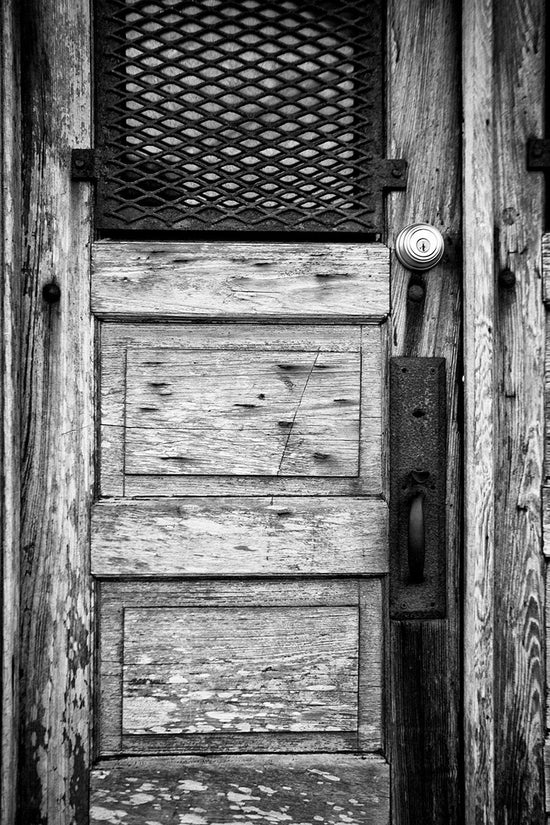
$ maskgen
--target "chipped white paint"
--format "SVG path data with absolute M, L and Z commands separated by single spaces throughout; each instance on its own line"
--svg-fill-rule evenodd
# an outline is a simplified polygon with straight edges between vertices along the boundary
M 358 609 L 351 607 L 285 608 L 220 609 L 126 609 L 124 627 L 123 698 L 123 733 L 133 735 L 151 732 L 178 734 L 199 731 L 205 723 L 212 729 L 223 731 L 354 731 L 358 724 Z M 316 677 L 331 675 L 332 683 L 318 682 Z
M 189 779 L 185 779 L 178 782 L 178 788 L 185 792 L 196 791 L 207 791 L 208 787 L 201 782 L 194 780 Z

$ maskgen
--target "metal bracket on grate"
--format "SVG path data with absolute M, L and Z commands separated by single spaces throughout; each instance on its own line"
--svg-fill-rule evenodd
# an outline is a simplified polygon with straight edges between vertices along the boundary
M 247 0 L 96 0 L 96 145 L 103 172 L 98 177 L 96 215 L 101 229 L 148 230 L 284 230 L 381 232 L 383 227 L 383 190 L 405 187 L 406 163 L 384 159 L 383 4 L 375 0 Z
M 98 179 L 97 159 L 95 150 L 91 149 L 73 149 L 71 155 L 71 177 L 75 180 L 81 180 L 86 181 Z

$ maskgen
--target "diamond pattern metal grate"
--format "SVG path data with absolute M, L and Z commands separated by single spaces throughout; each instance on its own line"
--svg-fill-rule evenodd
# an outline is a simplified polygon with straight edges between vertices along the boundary
M 149 230 L 291 230 L 382 231 L 382 191 L 391 172 L 383 158 L 383 111 L 382 32 L 380 0 L 279 0 L 270 3 L 265 0 L 98 0 L 96 15 L 96 71 L 97 155 L 101 172 L 97 189 L 97 217 L 99 228 Z

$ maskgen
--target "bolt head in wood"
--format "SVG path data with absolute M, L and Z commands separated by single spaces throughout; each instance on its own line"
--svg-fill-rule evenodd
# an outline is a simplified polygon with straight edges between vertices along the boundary
M 420 303 L 424 298 L 425 294 L 425 290 L 424 286 L 420 283 L 415 283 L 409 284 L 408 291 L 408 299 L 414 303 Z
M 51 305 L 59 302 L 61 295 L 60 287 L 55 282 L 51 282 L 44 285 L 42 291 L 42 295 L 45 302 Z
M 516 277 L 514 272 L 509 269 L 503 269 L 499 274 L 499 281 L 500 285 L 506 289 L 510 289 L 515 286 L 516 282 Z
M 409 269 L 425 271 L 433 267 L 441 261 L 444 253 L 444 240 L 440 232 L 433 226 L 419 223 L 411 225 L 402 230 L 397 237 L 395 248 L 398 259 L 403 266 Z

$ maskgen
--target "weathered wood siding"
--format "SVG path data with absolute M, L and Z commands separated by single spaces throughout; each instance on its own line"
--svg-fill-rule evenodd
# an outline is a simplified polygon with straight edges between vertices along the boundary
M 542 175 L 526 172 L 525 156 L 528 137 L 543 135 L 543 2 L 472 2 L 464 5 L 465 187 L 465 319 L 466 467 L 465 722 L 466 823 L 542 823 L 544 815 L 544 798 L 542 745 L 544 733 L 543 638 L 544 609 L 540 498 L 543 441 L 542 376 L 543 336 L 540 270 L 540 242 L 542 230 Z
M 493 68 L 494 56 L 492 1 L 466 0 L 463 6 L 464 184 L 464 403 L 465 409 L 464 462 L 464 569 L 465 595 L 464 628 L 464 731 L 465 821 L 469 825 L 495 822 L 494 758 L 494 562 L 495 437 L 494 416 L 494 289 Z
M 544 175 L 525 171 L 525 154 L 528 138 L 544 135 L 545 3 L 540 0 L 507 0 L 494 4 L 495 58 L 494 122 L 495 126 L 495 257 L 498 277 L 506 269 L 515 273 L 515 286 L 509 288 L 500 280 L 495 315 L 496 369 L 495 403 L 497 443 L 495 525 L 495 763 L 495 825 L 540 823 L 544 816 L 544 784 L 543 747 L 545 727 L 544 694 L 544 574 L 541 543 L 541 488 L 543 469 L 543 427 L 544 322 L 541 295 L 541 238 L 543 229 Z
M 389 708 L 394 825 L 416 825 L 421 822 L 443 825 L 462 822 L 461 803 L 459 714 L 461 702 L 460 582 L 461 463 L 459 429 L 461 334 L 461 183 L 460 6 L 450 0 L 430 4 L 420 0 L 392 0 L 388 4 L 388 157 L 405 158 L 410 166 L 406 192 L 389 195 L 388 242 L 392 247 L 397 233 L 410 223 L 427 222 L 439 228 L 445 239 L 445 255 L 439 266 L 424 275 L 413 275 L 392 258 L 392 325 L 390 354 L 398 356 L 438 356 L 446 358 L 448 435 L 447 500 L 447 545 L 441 548 L 447 559 L 447 619 L 434 621 L 392 621 L 389 659 L 391 670 L 391 703 Z M 426 296 L 419 303 L 408 299 L 409 283 L 423 284 Z
M 171 825 L 175 820 L 190 825 L 205 825 L 209 822 L 232 824 L 253 821 L 269 823 L 291 822 L 298 823 L 321 822 L 325 825 L 365 825 L 388 825 L 389 785 L 389 767 L 384 761 L 375 757 L 302 755 L 282 756 L 261 754 L 248 756 L 186 757 L 163 759 L 131 758 L 114 765 L 110 762 L 100 763 L 92 776 L 91 825 L 102 825 L 105 821 L 127 825 L 146 825 L 153 822 L 159 825 Z
M 19 496 L 19 422 L 20 402 L 18 390 L 19 356 L 18 340 L 20 267 L 21 263 L 20 212 L 21 208 L 20 163 L 20 72 L 18 3 L 7 0 L 0 9 L 0 176 L 2 199 L 0 203 L 0 255 L 2 299 L 0 305 L 1 356 L 0 369 L 0 459 L 2 483 L 0 489 L 0 575 L 2 580 L 0 599 L 0 624 L 1 642 L 0 665 L 2 672 L 0 695 L 1 702 L 0 795 L 0 825 L 13 825 L 15 819 L 17 755 L 19 643 L 19 563 L 20 559 L 19 530 L 20 501 Z
M 93 437 L 92 396 L 92 325 L 89 311 L 90 185 L 70 181 L 70 148 L 90 146 L 90 58 L 89 3 L 85 0 L 25 0 L 21 3 L 24 128 L 24 256 L 22 344 L 23 409 L 22 462 L 21 727 L 20 754 L 20 821 L 37 825 L 65 825 L 86 821 L 88 805 L 89 730 L 90 718 L 90 636 L 89 521 L 91 449 Z M 61 288 L 61 302 L 49 307 L 42 298 L 42 285 L 54 281 Z
M 543 476 L 543 531 L 546 581 L 545 594 L 546 617 L 545 624 L 546 653 L 545 666 L 546 687 L 545 726 L 545 792 L 547 819 L 550 823 L 550 727 L 549 723 L 550 715 L 550 646 L 548 642 L 550 638 L 550 613 L 548 609 L 550 602 L 550 576 L 549 572 L 550 560 L 550 427 L 550 235 L 543 236 L 542 253 L 543 296 L 545 307 L 545 379 L 544 388 L 545 396 L 544 400 L 545 408 L 545 458 Z

